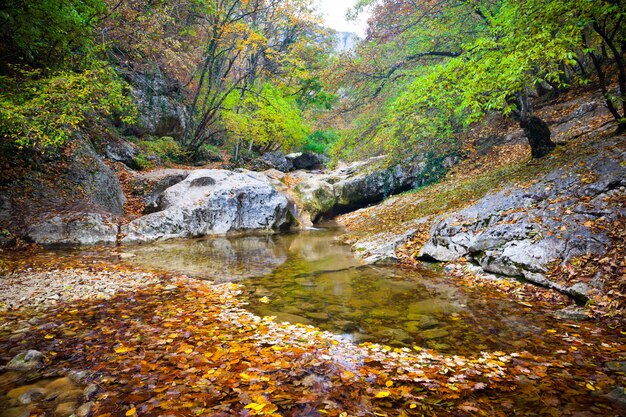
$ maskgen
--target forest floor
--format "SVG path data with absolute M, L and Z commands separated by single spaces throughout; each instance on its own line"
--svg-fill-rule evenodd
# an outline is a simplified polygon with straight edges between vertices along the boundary
M 0 349 L 2 362 L 27 349 L 37 349 L 46 357 L 46 368 L 35 374 L 23 374 L 22 383 L 34 384 L 38 379 L 67 374 L 68 370 L 85 371 L 98 390 L 89 404 L 91 416 L 176 416 L 211 415 L 353 416 L 368 415 L 391 416 L 431 415 L 444 416 L 574 415 L 579 416 L 620 415 L 615 402 L 623 392 L 626 350 L 618 332 L 607 333 L 590 323 L 562 321 L 538 336 L 542 342 L 554 347 L 549 355 L 520 352 L 478 352 L 470 356 L 447 355 L 415 346 L 400 348 L 368 343 L 358 346 L 310 326 L 276 323 L 270 318 L 260 318 L 248 312 L 238 284 L 220 284 L 150 271 L 131 270 L 127 266 L 83 258 L 73 261 L 33 253 L 26 265 L 17 257 L 4 264 L 8 274 L 12 283 L 21 282 L 12 299 L 23 307 L 15 309 L 6 303 L 1 310 Z M 12 407 L 4 415 L 27 409 L 29 415 L 52 415 L 51 410 L 60 405 L 51 400 L 19 404 L 19 399 L 0 397 L 0 402 Z M 56 297 L 43 297 L 34 305 L 30 288 L 44 276 L 53 279 Z M 94 281 L 100 284 L 94 288 L 80 284 Z M 528 303 L 519 308 L 541 308 Z

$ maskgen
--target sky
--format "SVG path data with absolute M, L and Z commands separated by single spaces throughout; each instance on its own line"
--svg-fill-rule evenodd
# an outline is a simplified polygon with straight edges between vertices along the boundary
M 360 17 L 358 21 L 346 21 L 346 11 L 356 3 L 356 0 L 316 0 L 316 2 L 319 6 L 319 10 L 322 12 L 326 26 L 330 27 L 338 31 L 355 32 L 363 38 L 365 34 L 366 22 L 367 17 L 364 12 Z

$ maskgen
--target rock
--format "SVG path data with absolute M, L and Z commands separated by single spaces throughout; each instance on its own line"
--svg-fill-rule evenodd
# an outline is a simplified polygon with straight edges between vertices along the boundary
M 288 199 L 277 192 L 266 177 L 259 173 L 243 170 L 236 172 L 221 170 L 195 170 L 184 180 L 167 189 L 161 197 L 159 205 L 161 211 L 149 214 L 133 221 L 122 228 L 123 243 L 137 243 L 181 237 L 189 237 L 259 230 L 273 231 L 287 228 L 292 224 L 293 216 L 290 212 Z
M 160 206 L 160 200 L 164 191 L 170 187 L 181 182 L 187 178 L 191 171 L 179 169 L 162 169 L 138 175 L 135 180 L 135 186 L 138 190 L 137 195 L 141 197 L 145 205 L 144 214 L 149 214 L 163 209 Z
M 309 312 L 305 314 L 308 317 L 317 320 L 329 320 L 330 318 L 329 314 L 324 312 Z
M 311 219 L 315 221 L 322 217 L 353 210 L 382 200 L 387 197 L 433 181 L 438 178 L 440 174 L 435 175 L 432 171 L 433 167 L 432 160 L 425 156 L 421 156 L 411 161 L 392 166 L 387 166 L 386 157 L 382 156 L 341 167 L 329 173 L 306 173 L 300 172 L 291 174 L 297 180 L 295 191 L 302 203 L 304 209 L 310 213 Z M 437 172 L 445 172 L 445 168 L 439 167 Z
M 76 402 L 81 400 L 83 394 L 83 390 L 81 389 L 70 389 L 72 390 L 61 392 L 57 398 L 58 403 L 59 402 Z
M 88 372 L 87 371 L 83 371 L 71 370 L 67 375 L 71 382 L 77 385 L 79 385 L 83 384 L 88 376 Z
M 117 219 L 109 216 L 105 216 L 95 213 L 76 213 L 68 215 L 58 215 L 53 217 L 31 225 L 28 229 L 26 236 L 35 243 L 51 245 L 58 244 L 81 245 L 112 244 L 116 243 L 118 230 Z
M 46 391 L 42 388 L 33 388 L 19 395 L 17 399 L 21 405 L 27 405 L 45 396 Z
M 98 386 L 95 384 L 91 384 L 84 388 L 82 395 L 84 400 L 88 401 L 93 399 L 95 395 L 98 391 Z
M 83 195 L 84 204 L 93 206 L 101 212 L 116 216 L 121 215 L 126 201 L 118 178 L 114 171 L 106 164 L 96 152 L 88 138 L 81 134 L 77 134 L 76 147 L 68 161 L 69 165 L 64 176 L 69 182 L 74 187 Z M 66 201 L 70 207 L 76 206 L 77 200 Z M 60 193 L 66 192 L 62 189 L 49 191 Z M 59 198 L 54 194 L 53 199 Z
M 132 91 L 138 111 L 136 124 L 126 127 L 127 133 L 138 136 L 154 136 L 159 137 L 170 136 L 176 139 L 182 138 L 188 118 L 187 108 L 182 104 L 183 94 L 178 81 L 171 79 L 159 72 L 141 73 L 134 71 L 127 71 L 123 74 L 132 86 Z
M 5 417 L 27 417 L 31 415 L 30 410 L 26 407 L 13 407 L 2 411 L 2 416 Z
M 558 318 L 568 320 L 577 321 L 581 321 L 586 320 L 589 318 L 585 311 L 585 309 L 576 305 L 572 305 L 557 311 L 553 314 Z
M 396 254 L 396 249 L 412 237 L 419 231 L 419 226 L 427 221 L 426 217 L 410 221 L 402 224 L 398 229 L 406 231 L 398 234 L 387 232 L 383 232 L 374 236 L 370 236 L 365 239 L 357 241 L 352 247 L 356 257 L 366 264 L 373 265 L 389 265 L 398 262 L 398 257 Z
M 620 408 L 626 410 L 626 391 L 624 387 L 616 387 L 606 395 L 606 398 Z
M 123 163 L 128 167 L 134 169 L 140 169 L 141 167 L 137 164 L 135 159 L 139 153 L 139 148 L 134 144 L 130 142 L 115 138 L 113 138 L 107 142 L 105 146 L 105 153 L 106 157 L 114 161 Z
M 402 329 L 388 328 L 384 328 L 375 333 L 375 337 L 376 336 L 390 342 L 395 342 L 410 343 L 413 339 L 406 331 Z
M 440 322 L 438 320 L 431 316 L 419 314 L 408 314 L 407 317 L 408 321 L 404 323 L 404 326 L 409 333 L 418 333 L 423 330 L 429 329 L 440 325 Z
M 259 163 L 262 169 L 275 169 L 281 172 L 288 172 L 294 169 L 293 159 L 287 159 L 285 155 L 280 151 L 275 151 L 273 152 L 268 152 L 262 155 L 258 160 Z
M 11 370 L 30 371 L 39 369 L 43 367 L 45 358 L 43 354 L 36 350 L 28 350 L 17 355 L 8 362 L 4 369 Z
M 315 221 L 323 215 L 331 213 L 337 204 L 335 193 L 332 185 L 327 182 L 324 178 L 313 177 L 298 183 L 295 188 L 295 191 L 303 205 L 303 207 L 310 215 L 312 221 Z
M 32 392 L 35 393 L 39 392 L 43 394 L 46 390 L 34 384 L 25 385 L 11 389 L 6 394 L 7 397 L 11 399 L 17 399 L 24 394 Z
M 589 294 L 592 290 L 588 284 L 582 282 L 578 282 L 567 289 L 568 293 L 575 298 L 585 302 L 589 301 Z
M 419 333 L 421 337 L 427 340 L 439 339 L 445 337 L 449 335 L 449 333 L 446 329 L 442 328 L 432 328 L 434 329 L 424 330 Z
M 300 316 L 283 312 L 278 312 L 274 313 L 265 314 L 267 315 L 276 316 L 275 321 L 279 323 L 284 322 L 288 322 L 294 324 L 298 323 L 308 325 L 313 325 L 313 323 L 310 319 Z
M 45 386 L 46 390 L 53 392 L 63 392 L 72 390 L 74 387 L 73 383 L 69 377 L 61 377 L 63 378 L 58 378 L 54 380 Z
M 77 404 L 73 402 L 64 402 L 58 404 L 55 409 L 54 412 L 55 415 L 61 417 L 68 417 L 74 414 L 77 408 Z
M 587 254 L 602 255 L 611 242 L 606 233 L 600 230 L 591 230 L 591 225 L 600 217 L 608 221 L 614 221 L 626 211 L 618 205 L 609 207 L 607 200 L 613 199 L 622 193 L 619 189 L 626 184 L 626 173 L 622 167 L 626 156 L 618 149 L 612 149 L 609 142 L 603 151 L 591 156 L 584 156 L 572 166 L 582 167 L 581 171 L 557 169 L 541 177 L 529 188 L 509 186 L 501 191 L 489 194 L 467 208 L 440 217 L 434 221 L 430 231 L 430 238 L 421 251 L 421 258 L 442 261 L 452 261 L 464 257 L 477 262 L 484 271 L 515 277 L 523 277 L 532 282 L 556 289 L 582 301 L 587 300 L 591 288 L 588 283 L 579 282 L 567 287 L 560 286 L 545 277 L 551 261 L 566 262 L 575 257 Z M 581 181 L 580 176 L 584 176 L 585 181 Z
M 88 402 L 83 404 L 77 409 L 75 413 L 77 417 L 88 417 L 91 413 L 91 409 L 93 406 L 93 402 Z
M 315 153 L 309 152 L 304 152 L 299 154 L 290 154 L 288 159 L 292 164 L 294 169 L 311 170 L 318 169 L 322 169 L 324 165 L 324 158 L 320 155 Z

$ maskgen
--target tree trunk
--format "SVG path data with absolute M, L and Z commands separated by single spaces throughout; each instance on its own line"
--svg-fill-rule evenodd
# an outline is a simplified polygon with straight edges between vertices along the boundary
M 531 147 L 532 158 L 540 158 L 545 156 L 556 148 L 556 144 L 551 140 L 551 133 L 547 123 L 540 118 L 534 115 L 520 118 L 520 127 L 522 127 Z

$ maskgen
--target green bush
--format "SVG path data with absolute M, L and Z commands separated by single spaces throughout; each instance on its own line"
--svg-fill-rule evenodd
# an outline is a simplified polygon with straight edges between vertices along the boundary
M 339 136 L 334 130 L 330 130 L 322 131 L 318 130 L 313 133 L 306 138 L 303 147 L 302 145 L 302 150 L 322 154 L 328 154 L 330 149 L 334 143 L 338 141 Z
M 133 104 L 126 94 L 126 83 L 119 78 L 112 66 L 103 61 L 94 60 L 85 68 L 79 71 L 67 70 L 60 70 L 49 73 L 39 69 L 18 69 L 14 77 L 0 77 L 0 137 L 15 144 L 20 148 L 31 148 L 43 151 L 63 146 L 73 132 L 91 123 L 99 121 L 115 112 L 123 115 L 122 120 L 129 123 L 133 123 L 136 112 Z
M 145 155 L 154 155 L 163 161 L 180 162 L 183 158 L 183 153 L 179 144 L 171 137 L 166 136 L 156 139 L 138 141 L 137 144 Z

